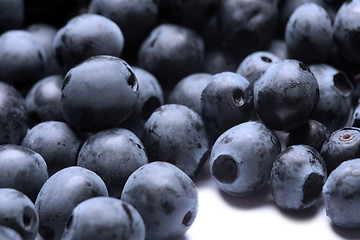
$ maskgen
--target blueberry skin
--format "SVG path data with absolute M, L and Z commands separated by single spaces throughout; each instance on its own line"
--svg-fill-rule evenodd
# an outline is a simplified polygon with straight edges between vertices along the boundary
M 171 24 L 161 24 L 154 28 L 142 44 L 139 50 L 139 66 L 153 74 L 159 81 L 164 89 L 170 89 L 181 79 L 190 74 L 200 71 L 204 57 L 204 43 L 202 38 L 198 34 L 191 30 L 182 26 Z
M 8 30 L 16 29 L 20 28 L 23 24 L 25 15 L 24 10 L 24 0 L 2 0 L 0 3 L 0 34 Z
M 71 125 L 81 130 L 96 131 L 117 126 L 123 122 L 129 115 L 133 109 L 137 101 L 138 95 L 138 85 L 136 77 L 131 68 L 126 62 L 119 58 L 110 56 L 96 56 L 71 69 L 66 75 L 62 88 L 61 105 L 65 120 Z
M 61 240 L 89 240 L 87 239 L 98 240 L 110 239 L 117 240 L 140 240 L 145 239 L 145 226 L 141 216 L 135 208 L 129 204 L 116 198 L 106 197 L 96 197 L 84 201 L 75 207 L 72 214 L 68 220 L 66 229 Z
M 258 116 L 265 125 L 271 129 L 289 131 L 306 123 L 319 98 L 319 87 L 316 79 L 314 75 L 306 65 L 299 61 L 288 59 L 272 64 L 254 85 L 254 106 Z
M 360 219 L 357 213 L 360 207 L 359 203 L 360 195 L 359 197 L 360 175 L 359 171 L 360 163 L 360 159 L 356 158 L 342 163 L 330 174 L 323 188 L 323 199 L 325 206 L 327 216 L 331 219 L 334 224 L 343 228 L 356 228 L 360 226 Z
M 249 81 L 240 75 L 232 72 L 223 72 L 213 76 L 209 84 L 204 89 L 201 94 L 201 100 L 200 100 L 202 112 L 202 116 L 209 132 L 209 139 L 217 138 L 217 137 L 226 130 L 242 122 L 249 120 L 252 101 L 252 90 Z
M 325 163 L 320 154 L 312 147 L 305 145 L 295 145 L 287 148 L 280 154 L 274 162 L 272 167 L 270 181 L 271 191 L 273 199 L 278 206 L 283 209 L 296 210 L 302 210 L 307 209 L 317 204 L 320 200 L 322 196 L 322 188 L 325 183 L 327 176 Z
M 190 108 L 196 112 L 201 115 L 202 112 L 201 107 L 200 98 L 201 100 L 201 94 L 203 90 L 211 80 L 212 75 L 205 73 L 196 73 L 188 76 L 179 81 L 170 93 L 167 102 L 173 104 L 181 104 L 186 106 Z
M 17 232 L 10 228 L 4 226 L 0 226 L 0 239 L 5 240 L 23 240 L 23 239 Z
M 242 123 L 227 130 L 217 139 L 212 148 L 210 158 L 210 171 L 213 179 L 220 189 L 228 194 L 241 197 L 252 194 L 262 189 L 268 183 L 273 162 L 281 151 L 280 143 L 275 134 L 261 123 L 251 121 Z
M 67 124 L 63 122 L 55 121 L 48 121 L 37 124 L 29 130 L 22 141 L 21 145 L 34 151 L 38 153 L 43 157 L 47 164 L 49 176 L 62 169 L 67 167 L 76 165 L 77 155 L 80 149 L 82 142 L 80 138 L 74 130 Z
M 198 209 L 198 200 L 196 187 L 191 179 L 183 172 L 178 168 L 171 164 L 166 162 L 154 162 L 143 166 L 136 170 L 130 177 L 126 183 L 120 200 L 127 202 L 136 208 L 144 220 L 146 231 L 146 239 L 152 240 L 173 239 L 182 236 L 191 227 L 196 217 Z
M 0 144 L 4 144 L 9 143 L 16 144 L 20 143 L 22 139 L 25 135 L 28 127 L 28 113 L 26 107 L 24 98 L 21 95 L 14 87 L 4 82 L 0 82 Z
M 42 156 L 32 150 L 18 145 L 10 144 L 0 145 L 0 188 L 12 188 L 22 192 L 26 195 L 34 202 L 42 186 L 48 178 L 47 166 L 45 161 Z
M 124 37 L 119 27 L 114 22 L 107 18 L 99 15 L 88 13 L 90 14 L 82 14 L 71 19 L 65 26 L 58 30 L 53 42 L 53 48 L 59 65 L 63 66 L 65 71 L 67 71 L 71 68 L 90 57 L 98 55 L 109 55 L 117 57 L 120 57 L 122 53 L 124 45 Z
M 280 61 L 280 58 L 273 54 L 269 52 L 265 51 L 257 51 L 259 52 L 254 52 L 250 54 L 241 62 L 236 71 L 236 72 L 244 77 L 252 84 L 261 77 L 261 76 L 271 64 L 275 63 Z
M 67 220 L 70 216 L 74 208 L 81 202 L 90 198 L 101 196 L 108 196 L 108 192 L 105 184 L 99 176 L 93 172 L 84 168 L 75 166 L 60 170 L 49 178 L 42 187 L 36 200 L 35 206 L 40 218 L 39 231 L 40 235 L 46 240 L 59 240 L 63 234 Z
M 325 64 L 316 64 L 309 66 L 311 70 L 314 74 L 317 80 L 319 87 L 320 93 L 318 102 L 314 110 L 311 114 L 311 118 L 319 121 L 326 125 L 330 132 L 332 132 L 340 128 L 344 127 L 349 117 L 350 113 L 352 109 L 351 104 L 352 99 L 351 98 L 353 90 L 353 86 L 346 74 L 337 69 L 336 69 L 329 65 Z
M 51 121 L 49 120 L 60 121 L 65 121 L 63 115 L 61 108 L 61 90 L 63 82 L 63 76 L 59 75 L 53 75 L 44 78 L 35 83 L 31 88 L 27 94 L 25 99 L 26 107 L 28 111 L 29 117 L 32 123 L 35 124 L 45 121 Z
M 34 36 L 30 33 L 24 30 L 11 30 L 4 33 L 0 36 L 0 45 L 2 46 L 0 49 L 0 81 L 7 82 L 21 88 L 26 88 L 30 86 L 35 82 L 41 78 L 45 70 L 46 62 L 46 56 L 43 48 Z
M 345 59 L 351 62 L 356 63 L 360 63 L 360 51 L 359 38 L 360 34 L 359 30 L 360 26 L 360 16 L 357 10 L 360 6 L 360 0 L 354 0 L 352 1 L 347 1 L 342 4 L 340 8 L 337 12 L 334 23 L 334 39 L 341 55 Z
M 264 47 L 269 42 L 275 31 L 277 19 L 278 11 L 276 6 L 277 2 L 272 0 L 268 1 L 264 1 L 258 0 L 254 1 L 244 0 L 221 0 L 219 4 L 217 15 L 219 32 L 224 43 L 231 49 L 236 51 L 244 56 L 248 55 L 252 52 L 257 51 Z
M 156 24 L 158 15 L 158 5 L 155 1 L 151 0 L 134 0 L 130 1 L 124 0 L 113 1 L 101 0 L 91 0 L 89 6 L 88 10 L 90 14 L 91 13 L 102 15 L 108 18 L 116 23 L 121 29 L 125 39 L 126 43 L 126 48 L 131 48 L 138 47 L 142 41 Z
M 147 156 L 143 145 L 136 135 L 125 129 L 117 128 L 115 129 L 110 129 L 98 132 L 88 138 L 81 147 L 77 160 L 77 165 L 93 171 L 99 175 L 104 181 L 108 188 L 109 195 L 113 197 L 119 198 L 124 185 L 130 174 L 143 165 L 147 164 L 148 162 Z
M 149 72 L 141 68 L 137 67 L 131 67 L 137 79 L 139 88 L 138 92 L 139 92 L 138 98 L 135 107 L 130 115 L 121 126 L 130 130 L 134 133 L 140 138 L 142 134 L 144 126 L 146 121 L 155 110 L 159 107 L 164 104 L 164 94 L 161 86 L 157 79 Z
M 330 133 L 325 125 L 315 120 L 310 119 L 308 122 L 301 126 L 289 132 L 289 133 L 286 139 L 286 146 L 302 144 L 310 146 L 317 150 L 319 153 L 321 150 L 321 148 L 323 144 L 328 138 L 330 135 Z
M 325 9 L 314 3 L 301 4 L 302 5 L 295 9 L 286 25 L 285 34 L 285 41 L 291 57 L 308 64 L 316 62 L 324 62 L 328 60 L 332 52 L 333 40 L 333 29 L 331 20 L 329 15 Z
M 208 151 L 209 146 L 204 123 L 200 115 L 186 106 L 177 104 L 166 104 L 158 108 L 145 123 L 144 130 L 141 140 L 145 147 L 149 161 L 149 162 L 158 161 L 162 161 L 172 163 L 191 177 L 194 177 L 207 159 Z
M 343 162 L 347 160 L 360 157 L 360 129 L 355 127 L 347 127 L 336 130 L 332 133 L 328 139 L 324 142 L 320 152 L 326 164 L 327 170 L 329 174 L 337 167 Z
M 0 225 L 11 228 L 21 235 L 21 239 L 28 240 L 34 240 L 38 232 L 39 222 L 39 218 L 37 213 L 33 202 L 25 195 L 23 193 L 11 188 L 0 188 Z

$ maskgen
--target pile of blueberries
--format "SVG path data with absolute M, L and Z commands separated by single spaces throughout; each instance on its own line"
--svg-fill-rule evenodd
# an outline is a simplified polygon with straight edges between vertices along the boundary
M 245 197 L 270 187 L 273 200 L 282 209 L 299 212 L 324 202 L 327 214 L 334 224 L 344 228 L 360 228 L 360 222 L 360 30 L 360 0 L 116 0 L 0 0 L 0 240 L 73 240 L 92 239 L 151 240 L 174 239 L 183 236 L 195 221 L 198 209 L 198 197 L 195 182 L 201 173 L 208 170 L 219 188 L 232 196 Z

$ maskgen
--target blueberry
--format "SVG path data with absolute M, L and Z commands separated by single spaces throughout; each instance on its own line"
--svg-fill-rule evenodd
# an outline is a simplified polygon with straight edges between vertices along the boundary
M 146 121 L 154 111 L 154 110 L 164 104 L 164 94 L 161 86 L 157 79 L 152 74 L 145 70 L 138 67 L 131 67 L 137 79 L 139 88 L 138 90 L 139 94 L 136 104 L 131 114 L 125 121 L 121 126 L 130 130 L 134 133 L 140 138 L 142 134 L 144 126 Z
M 262 189 L 268 183 L 273 162 L 280 152 L 281 148 L 280 143 L 275 134 L 270 130 L 265 127 L 262 123 L 249 121 L 233 127 L 224 132 L 215 142 L 211 151 L 210 160 L 210 171 L 213 178 L 216 183 L 221 190 L 231 195 L 238 196 L 244 196 L 252 194 Z
M 23 193 L 28 196 L 34 202 L 42 186 L 48 178 L 47 166 L 45 161 L 42 156 L 32 150 L 18 145 L 10 144 L 0 145 L 0 188 L 13 188 Z
M 131 68 L 126 62 L 119 58 L 110 56 L 97 56 L 91 58 L 79 65 L 71 69 L 66 76 L 62 88 L 61 104 L 64 117 L 69 124 L 81 130 L 95 131 L 118 126 L 127 118 L 135 106 L 138 96 L 138 85 L 136 77 Z
M 4 0 L 0 1 L 0 34 L 8 30 L 21 28 L 23 26 L 25 14 L 24 9 L 24 0 Z
M 143 166 L 136 170 L 129 178 L 125 185 L 121 198 L 123 201 L 127 202 L 136 208 L 144 220 L 146 231 L 146 239 L 152 240 L 173 239 L 182 236 L 192 225 L 197 215 L 198 207 L 197 191 L 195 186 L 191 179 L 183 172 L 178 168 L 171 164 L 166 162 L 154 162 Z
M 330 56 L 333 43 L 333 29 L 331 20 L 329 15 L 325 9 L 314 3 L 307 3 L 300 6 L 293 12 L 287 24 L 285 32 L 285 41 L 291 57 L 309 64 L 315 62 L 325 62 Z
M 105 184 L 101 178 L 98 175 L 91 171 L 81 167 L 73 166 L 61 170 L 54 174 L 46 181 L 38 195 L 35 204 L 36 209 L 39 215 L 40 222 L 39 229 L 40 235 L 46 240 L 59 240 L 63 234 L 67 220 L 70 216 L 74 208 L 81 202 L 93 197 L 104 196 L 108 196 L 108 192 Z
M 317 80 L 319 87 L 320 94 L 319 96 L 319 100 L 314 110 L 311 114 L 311 118 L 319 121 L 326 125 L 330 132 L 334 131 L 345 126 L 349 117 L 352 108 L 351 105 L 351 97 L 353 89 L 353 86 L 346 74 L 331 66 L 326 64 L 317 64 L 315 65 L 311 65 L 309 66 L 311 70 L 314 74 Z
M 243 0 L 221 0 L 219 4 L 217 15 L 218 19 L 219 34 L 221 35 L 221 40 L 231 49 L 236 51 L 241 55 L 245 56 L 264 47 L 269 42 L 275 31 L 278 12 L 276 5 L 277 1 L 273 0 L 267 1 L 257 0 L 253 1 Z
M 343 162 L 347 160 L 360 157 L 360 129 L 355 127 L 346 127 L 337 130 L 333 132 L 325 142 L 324 142 L 320 152 L 326 164 L 327 170 L 329 174 L 338 166 Z
M 11 188 L 0 188 L 0 225 L 8 227 L 14 230 L 21 235 L 22 239 L 27 240 L 34 240 L 38 232 L 39 222 L 39 218 L 37 213 L 33 202 L 25 195 L 23 193 Z
M 28 127 L 28 113 L 26 107 L 24 98 L 21 95 L 14 87 L 4 82 L 0 82 L 0 144 L 12 143 L 16 144 L 20 143 L 22 139 L 25 135 Z
M 339 52 L 343 58 L 351 62 L 358 63 L 360 62 L 360 30 L 359 32 L 360 24 L 360 15 L 357 10 L 360 6 L 360 1 L 356 0 L 351 1 L 345 1 L 341 6 L 336 15 L 334 25 L 334 39 L 339 49 Z
M 305 145 L 294 145 L 285 149 L 277 158 L 274 162 L 272 167 L 270 181 L 271 191 L 273 199 L 278 206 L 283 209 L 294 210 L 303 210 L 311 207 L 315 205 L 320 201 L 322 194 L 322 188 L 325 183 L 327 176 L 325 164 L 320 154 L 312 147 Z
M 290 58 L 288 49 L 286 45 L 286 42 L 282 39 L 273 39 L 265 50 L 272 53 L 282 60 Z
M 201 94 L 201 98 L 200 102 L 202 111 L 202 115 L 209 132 L 209 137 L 212 141 L 218 137 L 221 133 L 237 124 L 249 120 L 250 116 L 250 111 L 252 104 L 252 90 L 249 81 L 240 75 L 232 72 L 223 72 L 213 76 L 209 83 L 204 89 Z
M 360 207 L 360 198 L 359 194 L 360 190 L 360 174 L 359 170 L 360 166 L 360 159 L 358 158 L 341 163 L 329 176 L 323 188 L 323 198 L 327 215 L 335 225 L 345 228 L 356 228 L 360 227 L 360 218 L 357 212 Z
M 194 177 L 201 167 L 205 160 L 207 160 L 208 146 L 208 141 L 204 123 L 199 114 L 184 105 L 174 104 L 167 104 L 158 108 L 145 123 L 144 131 L 141 139 L 144 145 L 150 162 L 157 161 L 165 161 L 173 164 L 190 176 Z
M 172 24 L 161 24 L 154 28 L 142 44 L 139 50 L 139 66 L 153 74 L 159 81 L 164 89 L 170 89 L 181 79 L 188 75 L 196 72 L 201 69 L 204 57 L 204 43 L 202 38 L 195 32 L 185 27 Z
M 45 52 L 42 46 L 32 34 L 23 30 L 12 30 L 4 33 L 0 36 L 0 81 L 7 82 L 21 88 L 26 88 L 30 86 L 35 82 L 41 78 L 45 70 L 46 58 Z
M 289 133 L 286 139 L 286 146 L 302 144 L 310 146 L 317 150 L 319 153 L 321 150 L 321 148 L 323 144 L 328 138 L 330 135 L 330 133 L 324 124 L 315 120 L 310 119 L 308 122 L 301 126 L 289 132 Z
M 61 108 L 61 90 L 63 82 L 63 77 L 60 75 L 53 75 L 44 78 L 40 80 L 32 86 L 30 90 L 27 94 L 25 99 L 26 107 L 28 111 L 30 120 L 35 124 L 44 121 L 48 121 L 52 120 L 57 121 L 64 121 L 63 114 Z
M 109 55 L 117 57 L 120 57 L 122 53 L 124 45 L 124 37 L 119 27 L 114 22 L 109 19 L 99 15 L 88 13 L 90 14 L 83 14 L 73 18 L 62 28 L 58 31 L 54 39 L 53 46 L 58 63 L 63 66 L 66 71 L 90 57 L 98 55 Z
M 224 49 L 219 48 L 215 48 L 213 49 L 209 49 L 205 52 L 205 56 L 202 69 L 203 72 L 211 74 L 215 74 L 223 72 L 236 72 L 237 66 L 238 68 L 238 62 L 239 62 L 237 57 L 229 51 Z
M 47 121 L 38 124 L 29 130 L 22 141 L 21 145 L 34 151 L 38 153 L 43 157 L 47 164 L 49 176 L 62 169 L 67 167 L 76 165 L 76 158 L 82 144 L 82 142 L 76 132 L 67 124 L 63 122 L 53 121 Z
M 357 108 L 355 108 L 351 118 L 351 126 L 354 127 L 360 128 L 360 104 L 355 107 Z
M 278 62 L 271 65 L 254 85 L 254 106 L 258 116 L 265 125 L 272 129 L 289 131 L 306 123 L 310 115 L 317 103 L 319 98 L 319 87 L 315 76 L 305 64 L 299 61 L 290 59 Z
M 5 240 L 23 240 L 23 239 L 17 232 L 10 228 L 4 226 L 0 226 L 0 239 Z
M 119 240 L 138 240 L 145 239 L 145 226 L 141 216 L 134 207 L 127 203 L 115 198 L 105 197 L 96 197 L 84 201 L 75 207 L 67 223 L 66 229 L 61 240 L 102 240 L 106 239 Z
M 109 194 L 111 196 L 119 198 L 123 187 L 130 174 L 140 167 L 148 162 L 148 161 L 144 147 L 140 140 L 131 131 L 124 129 L 119 128 L 115 129 L 110 129 L 98 132 L 87 139 L 82 146 L 77 159 L 77 165 L 91 170 L 98 174 L 104 181 L 108 188 Z
M 168 99 L 168 103 L 177 104 L 181 104 L 186 106 L 197 112 L 200 116 L 202 112 L 200 103 L 201 95 L 203 90 L 211 80 L 212 75 L 204 73 L 196 73 L 188 76 L 179 81 L 170 93 Z

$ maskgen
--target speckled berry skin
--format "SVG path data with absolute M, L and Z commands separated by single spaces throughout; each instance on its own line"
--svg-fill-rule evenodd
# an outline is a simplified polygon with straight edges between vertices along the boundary
M 141 216 L 134 207 L 127 203 L 118 199 L 109 197 L 96 197 L 84 201 L 75 207 L 67 223 L 65 231 L 61 240 L 102 240 L 106 239 L 119 240 L 145 240 L 145 226 Z
M 356 158 L 360 157 L 360 129 L 355 127 L 346 127 L 337 130 L 333 132 L 325 142 L 324 142 L 320 152 L 326 164 L 327 168 L 328 174 L 343 162 L 347 160 Z
M 24 147 L 31 149 L 36 152 L 40 154 L 44 159 L 47 165 L 49 176 L 53 175 L 56 172 L 64 168 L 76 165 L 77 155 L 79 151 L 82 144 L 82 141 L 78 135 L 67 123 L 56 121 L 46 121 L 40 123 L 36 125 L 28 131 L 23 140 L 21 144 Z
M 319 100 L 314 110 L 311 114 L 311 118 L 317 120 L 321 122 L 332 132 L 340 128 L 344 127 L 349 117 L 352 108 L 351 103 L 351 98 L 353 90 L 353 86 L 346 74 L 339 70 L 329 65 L 325 64 L 317 64 L 311 65 L 309 67 L 315 76 L 318 82 L 320 95 L 319 96 Z
M 139 138 L 137 138 L 135 134 L 126 129 L 116 128 L 112 129 L 109 129 L 98 132 L 88 138 L 81 147 L 77 160 L 77 165 L 91 170 L 98 174 L 104 181 L 108 189 L 110 196 L 120 198 L 123 187 L 130 174 L 134 172 L 135 170 L 148 162 L 147 156 L 144 147 Z
M 64 70 L 67 71 L 71 68 L 90 57 L 98 55 L 109 55 L 117 57 L 120 57 L 122 53 L 124 45 L 124 37 L 119 27 L 114 22 L 107 18 L 96 14 L 87 13 L 77 16 L 71 19 L 65 26 L 58 30 L 53 42 L 53 46 L 56 58 L 59 64 L 64 67 Z
M 70 216 L 74 208 L 81 202 L 93 197 L 104 196 L 108 196 L 108 192 L 105 184 L 99 176 L 93 172 L 84 168 L 75 166 L 60 170 L 49 178 L 42 187 L 36 199 L 35 206 L 40 219 L 39 230 L 40 235 L 46 240 L 59 240 L 63 234 L 67 220 Z
M 260 190 L 268 183 L 273 162 L 280 152 L 281 148 L 280 143 L 275 134 L 270 130 L 265 127 L 262 123 L 249 121 L 238 125 L 231 128 L 222 134 L 215 142 L 211 151 L 210 160 L 210 171 L 213 178 L 216 183 L 221 190 L 233 196 L 246 196 L 254 193 Z
M 144 145 L 150 162 L 157 161 L 162 161 L 172 163 L 191 177 L 194 177 L 207 159 L 209 146 L 204 123 L 200 115 L 186 106 L 178 104 L 166 104 L 158 108 L 150 117 L 145 124 L 144 131 L 141 140 Z
M 24 240 L 16 231 L 10 228 L 4 226 L 0 226 L 0 239 L 5 240 Z
M 37 234 L 39 225 L 39 218 L 37 213 L 33 202 L 24 194 L 14 189 L 8 188 L 0 188 L 0 225 L 8 227 L 14 230 L 21 235 L 24 240 L 34 240 Z
M 294 210 L 303 210 L 311 207 L 317 204 L 321 198 L 322 194 L 322 188 L 325 183 L 327 176 L 325 164 L 320 154 L 312 147 L 305 145 L 294 145 L 285 149 L 277 158 L 274 162 L 271 172 L 270 183 L 271 191 L 273 199 L 278 206 L 283 209 Z
M 330 174 L 323 188 L 323 198 L 327 215 L 335 225 L 345 228 L 356 228 L 360 227 L 360 216 L 356 213 L 359 211 L 360 207 L 360 159 L 356 158 L 342 163 Z
M 319 100 L 319 87 L 316 79 L 314 75 L 306 65 L 299 61 L 289 59 L 275 63 L 269 67 L 266 71 L 254 85 L 254 106 L 258 116 L 263 123 L 268 127 L 275 130 L 280 130 L 289 131 L 306 123 L 311 113 Z
M 12 188 L 22 192 L 26 195 L 34 202 L 43 184 L 47 181 L 48 177 L 47 166 L 45 161 L 42 156 L 30 149 L 18 145 L 12 144 L 5 144 L 0 146 L 0 188 Z
M 138 85 L 136 77 L 131 68 L 126 62 L 119 58 L 110 56 L 95 56 L 73 68 L 66 74 L 62 88 L 61 105 L 65 120 L 71 125 L 79 130 L 96 131 L 118 126 L 126 119 L 133 110 L 138 98 Z
M 141 167 L 131 175 L 125 185 L 121 198 L 123 201 L 127 202 L 136 208 L 142 217 L 144 221 L 146 229 L 146 239 L 153 240 L 173 239 L 182 236 L 192 225 L 196 217 L 198 209 L 198 204 L 197 191 L 195 186 L 191 179 L 183 172 L 178 168 L 171 164 L 166 162 L 153 162 Z

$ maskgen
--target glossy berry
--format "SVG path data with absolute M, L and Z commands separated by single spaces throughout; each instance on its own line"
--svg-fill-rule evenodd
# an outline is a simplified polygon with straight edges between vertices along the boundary
M 324 142 L 320 152 L 326 164 L 327 170 L 329 174 L 337 167 L 343 162 L 347 160 L 360 157 L 360 129 L 355 127 L 347 127 L 345 128 L 339 129 L 331 134 L 329 138 Z
M 145 239 L 145 226 L 141 216 L 135 208 L 129 204 L 116 198 L 104 197 L 96 197 L 84 201 L 75 207 L 67 222 L 66 229 L 61 240 L 86 240 L 90 239 L 95 240 L 102 240 L 106 239 L 119 240 L 138 240 Z
M 273 162 L 280 152 L 281 148 L 280 143 L 275 134 L 261 123 L 249 122 L 242 123 L 227 130 L 217 139 L 212 148 L 210 159 L 210 171 L 213 178 L 216 183 L 221 190 L 233 196 L 244 196 L 252 194 L 262 189 L 268 183 Z
M 23 140 L 21 145 L 30 149 L 40 154 L 44 159 L 47 164 L 49 176 L 64 168 L 76 165 L 77 155 L 80 149 L 82 142 L 80 138 L 76 132 L 67 124 L 63 122 L 55 121 L 46 121 L 36 125 L 28 131 Z
M 98 174 L 104 181 L 107 186 L 109 193 L 109 195 L 114 197 L 119 198 L 123 187 L 130 174 L 143 165 L 149 162 L 148 161 L 144 147 L 140 140 L 129 130 L 118 128 L 114 128 L 98 132 L 88 138 L 81 147 L 77 160 L 77 165 L 91 170 Z
M 296 60 L 283 60 L 270 66 L 266 71 L 254 85 L 254 106 L 258 116 L 263 123 L 270 128 L 276 130 L 282 130 L 289 131 L 306 123 L 310 115 L 317 103 L 319 98 L 319 87 L 315 76 L 305 64 Z
M 35 203 L 35 206 L 40 218 L 39 233 L 46 240 L 59 240 L 63 234 L 67 220 L 70 216 L 74 208 L 81 202 L 93 197 L 104 196 L 108 196 L 108 192 L 105 184 L 99 176 L 93 172 L 84 168 L 75 166 L 66 168 L 59 171 L 50 177 L 45 183 L 41 189 Z
M 273 164 L 270 181 L 271 191 L 273 199 L 278 206 L 283 209 L 294 210 L 301 210 L 309 208 L 315 205 L 320 201 L 322 194 L 322 188 L 325 183 L 327 176 L 325 164 L 320 154 L 312 147 L 305 145 L 295 145 L 287 148 L 277 157 Z
M 8 227 L 14 230 L 21 235 L 21 239 L 26 240 L 34 240 L 38 232 L 39 222 L 39 218 L 37 213 L 33 202 L 25 195 L 23 193 L 11 188 L 0 188 L 0 225 Z
M 136 103 L 138 95 L 138 85 L 136 77 L 131 68 L 126 62 L 119 58 L 110 56 L 98 56 L 89 59 L 81 64 L 71 69 L 66 76 L 62 88 L 61 104 L 64 118 L 71 125 L 81 130 L 95 131 L 107 128 L 115 127 L 124 121 L 129 115 L 133 109 Z
M 0 188 L 12 188 L 17 190 L 25 194 L 34 202 L 42 186 L 48 178 L 47 166 L 45 161 L 42 156 L 32 150 L 18 145 L 10 144 L 5 144 L 0 146 Z
M 54 39 L 53 46 L 59 64 L 64 67 L 65 71 L 66 71 L 90 57 L 98 55 L 109 55 L 117 57 L 120 57 L 122 53 L 124 45 L 124 37 L 119 27 L 114 22 L 109 19 L 99 15 L 89 13 L 80 15 L 73 18 L 62 28 L 57 33 Z
M 343 228 L 358 228 L 360 225 L 360 218 L 356 211 L 360 208 L 360 197 L 359 193 L 360 179 L 360 175 L 359 171 L 360 165 L 360 159 L 356 158 L 342 163 L 330 174 L 323 188 L 323 198 L 327 216 L 331 219 L 334 224 Z
M 136 208 L 144 220 L 146 231 L 146 239 L 152 240 L 173 239 L 182 236 L 192 225 L 196 217 L 198 209 L 198 204 L 197 191 L 195 186 L 191 179 L 183 172 L 178 168 L 171 164 L 166 162 L 154 162 L 143 166 L 136 170 L 130 177 L 126 183 L 121 198 L 123 201 L 127 202 Z
M 204 123 L 199 114 L 185 106 L 177 104 L 167 104 L 158 108 L 150 117 L 145 124 L 144 131 L 141 139 L 144 145 L 150 162 L 157 161 L 165 161 L 173 164 L 190 176 L 193 177 L 202 166 L 207 159 L 208 147 L 208 141 Z

